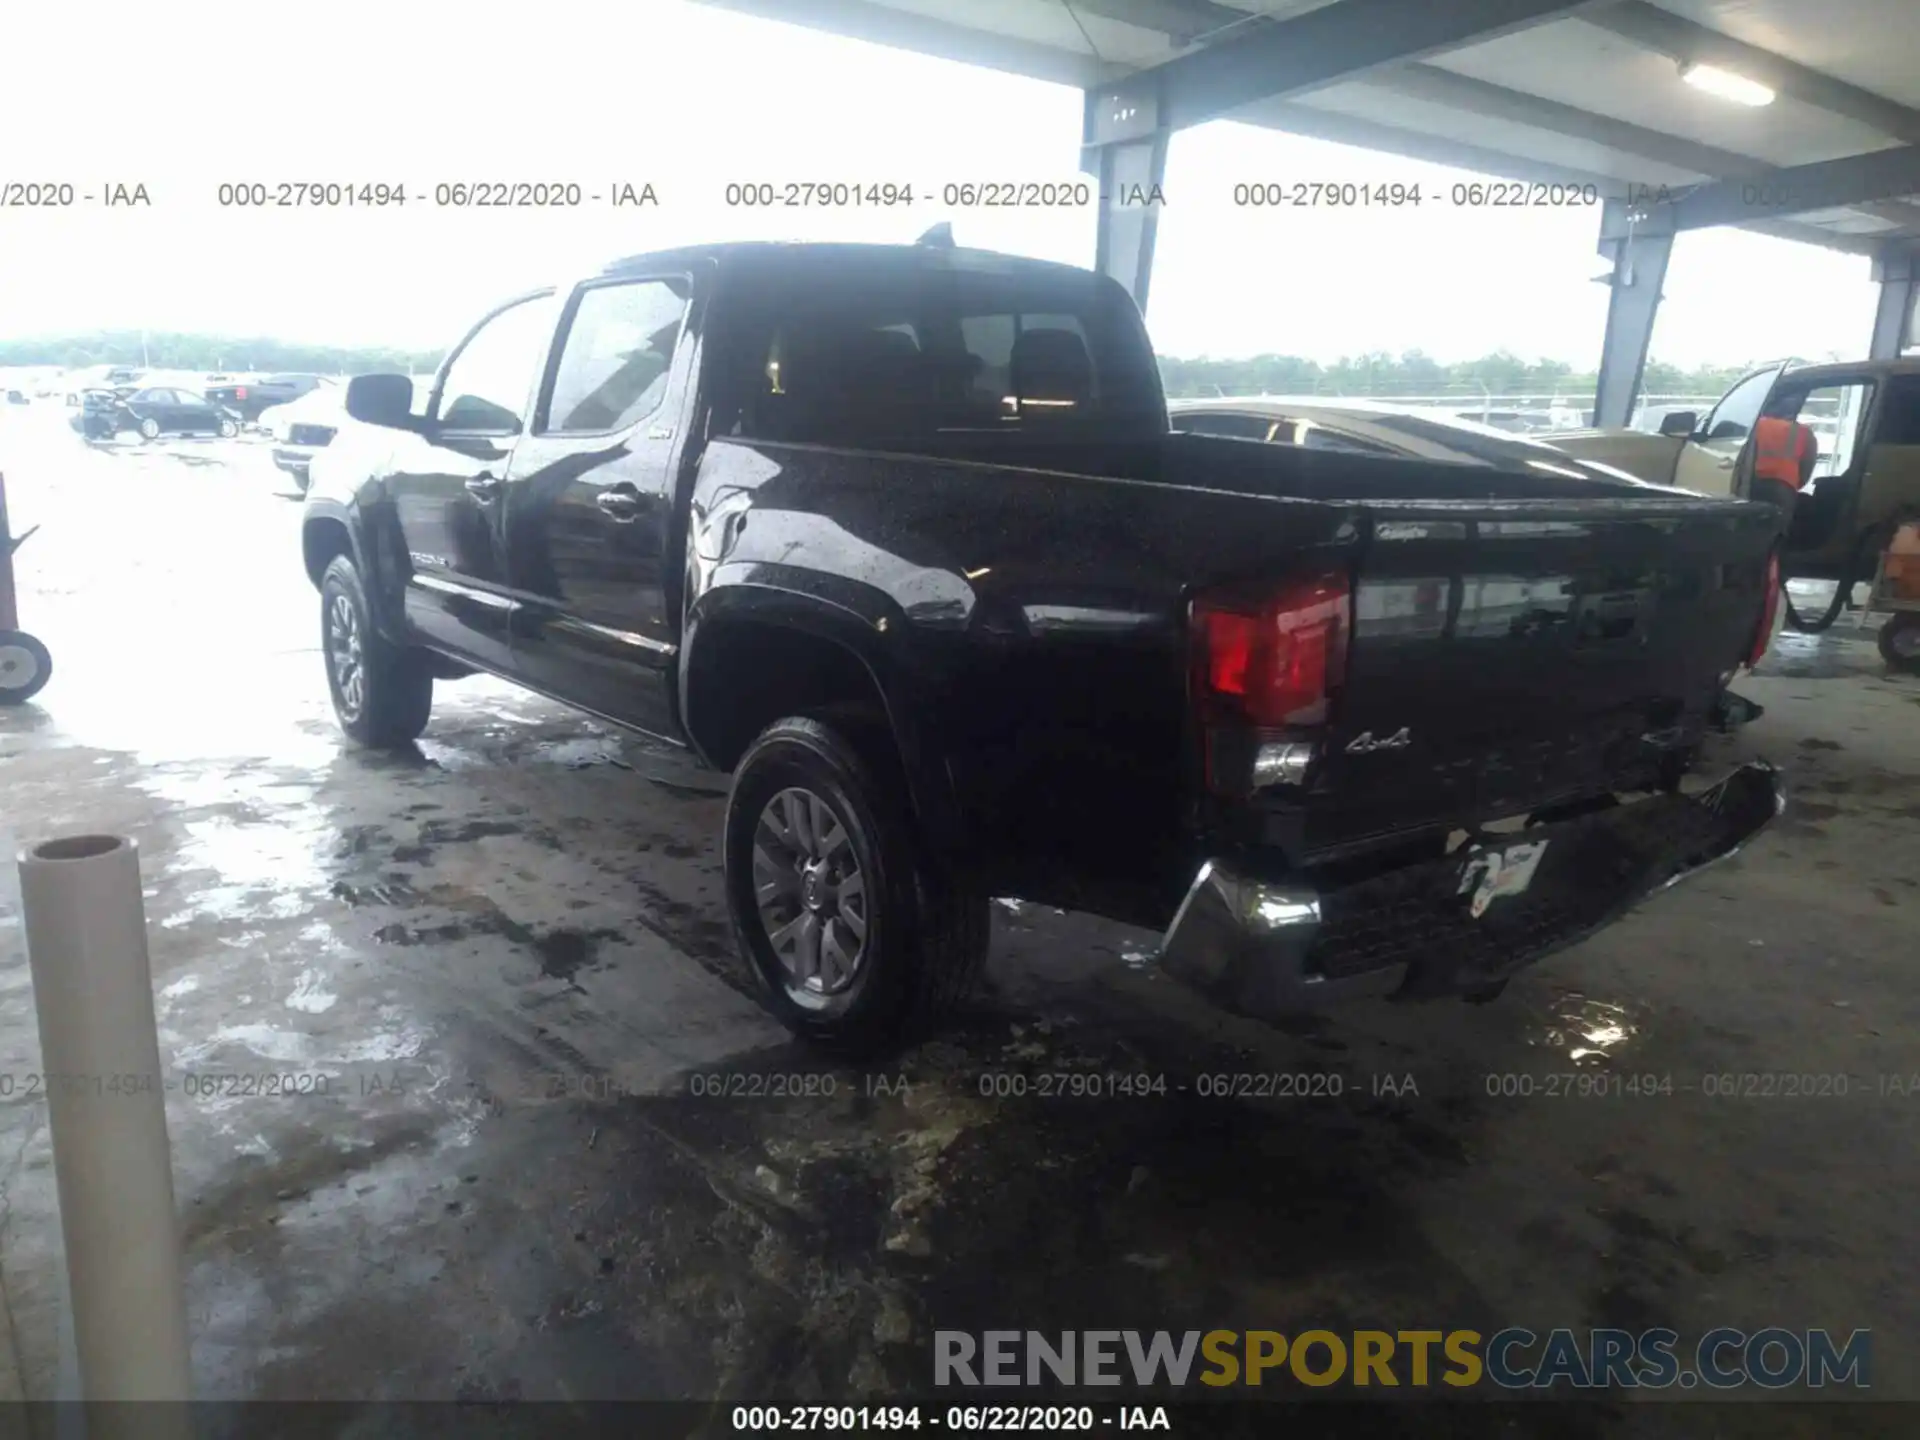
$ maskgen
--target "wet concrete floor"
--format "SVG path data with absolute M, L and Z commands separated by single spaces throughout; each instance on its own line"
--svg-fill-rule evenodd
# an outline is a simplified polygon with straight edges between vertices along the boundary
M 39 405 L 0 428 L 17 527 L 46 525 L 20 553 L 23 621 L 52 647 L 57 671 L 39 704 L 0 716 L 0 850 L 75 830 L 128 833 L 140 843 L 200 1390 L 208 1396 L 278 1398 L 862 1397 L 929 1389 L 934 1329 L 1599 1327 L 1873 1329 L 1875 1396 L 1919 1398 L 1920 1287 L 1909 1199 L 1920 1181 L 1920 1005 L 1913 980 L 1920 898 L 1920 681 L 1887 677 L 1865 638 L 1794 639 L 1745 690 L 1769 709 L 1716 763 L 1759 753 L 1791 767 L 1793 807 L 1752 849 L 1527 975 L 1491 1006 L 1364 1004 L 1282 1030 L 1215 1016 L 1151 970 L 1152 935 L 1028 905 L 998 904 L 989 991 L 953 1032 L 873 1071 L 832 1066 L 792 1046 L 755 1000 L 724 928 L 717 845 L 721 783 L 681 760 L 486 678 L 444 686 L 416 755 L 377 758 L 347 748 L 330 719 L 317 651 L 318 605 L 297 563 L 297 512 L 256 443 L 211 442 L 87 449 Z M 58 1226 L 15 874 L 0 869 L 0 1396 L 52 1396 L 60 1378 Z M 1623 1404 L 1540 1414 L 1525 1434 L 1912 1434 L 1893 1407 L 1854 1406 L 1788 1424 L 1778 1410 Z M 1316 1098 L 1213 1098 L 1201 1076 L 1311 1076 Z M 1708 1094 L 1733 1073 L 1829 1077 L 1815 1098 Z M 1552 1075 L 1667 1077 L 1667 1093 L 1544 1096 Z M 1433 1434 L 1434 1418 L 1387 1405 L 1348 1434 Z

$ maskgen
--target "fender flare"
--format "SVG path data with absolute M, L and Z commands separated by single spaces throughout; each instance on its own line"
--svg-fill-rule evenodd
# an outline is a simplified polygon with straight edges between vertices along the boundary
M 965 847 L 965 827 L 940 735 L 909 663 L 903 663 L 901 642 L 911 633 L 905 614 L 885 593 L 855 582 L 810 572 L 785 577 L 794 583 L 768 583 L 765 565 L 756 565 L 751 579 L 727 577 L 724 568 L 689 608 L 683 630 L 677 701 L 685 736 L 704 762 L 713 763 L 696 738 L 700 722 L 690 703 L 690 679 L 702 636 L 727 623 L 748 623 L 800 633 L 842 648 L 867 671 L 884 706 L 888 728 L 899 754 L 912 805 L 926 840 L 942 853 L 954 854 Z
M 383 636 L 395 644 L 411 644 L 411 636 L 405 620 L 404 593 L 408 571 L 397 522 L 390 505 L 378 501 L 371 507 L 359 501 L 349 503 L 323 498 L 309 498 L 302 519 L 303 561 L 307 535 L 317 523 L 339 524 L 346 532 L 349 556 L 360 573 L 376 627 Z M 317 588 L 320 577 L 308 571 Z

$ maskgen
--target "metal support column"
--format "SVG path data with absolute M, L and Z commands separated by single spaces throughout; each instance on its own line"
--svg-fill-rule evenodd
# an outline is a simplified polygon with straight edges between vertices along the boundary
M 1098 222 L 1095 267 L 1124 286 L 1142 311 L 1146 309 L 1170 132 L 1159 123 L 1160 106 L 1155 100 L 1124 96 L 1108 91 L 1087 91 L 1081 169 L 1097 179 Z
M 1896 243 L 1889 246 L 1873 258 L 1872 278 L 1880 286 L 1868 355 L 1873 359 L 1898 358 L 1915 339 L 1916 300 L 1920 300 L 1920 254 L 1913 245 Z
M 1639 392 L 1675 232 L 1671 206 L 1610 200 L 1604 206 L 1599 251 L 1613 263 L 1611 273 L 1600 280 L 1610 286 L 1610 298 L 1595 396 L 1594 425 L 1602 427 L 1624 427 L 1630 422 Z

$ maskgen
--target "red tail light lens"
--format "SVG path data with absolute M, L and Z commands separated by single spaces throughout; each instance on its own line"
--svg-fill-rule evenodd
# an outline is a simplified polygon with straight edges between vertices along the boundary
M 1763 659 L 1769 647 L 1780 604 L 1782 584 L 1778 552 L 1769 555 L 1765 580 L 1765 601 L 1759 627 L 1753 640 L 1747 664 L 1754 667 Z
M 1254 600 L 1205 595 L 1195 600 L 1192 612 L 1196 643 L 1196 681 L 1204 698 L 1259 727 L 1324 724 L 1329 696 L 1343 678 L 1350 619 L 1351 588 L 1345 575 L 1330 575 L 1296 583 Z
M 247 388 L 244 386 L 237 386 L 234 391 L 234 398 L 237 400 L 243 400 L 247 398 Z

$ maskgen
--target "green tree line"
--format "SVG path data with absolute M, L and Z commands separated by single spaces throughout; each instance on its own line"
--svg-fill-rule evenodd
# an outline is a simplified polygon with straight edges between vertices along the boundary
M 319 346 L 263 337 L 237 337 L 155 331 L 116 331 L 31 339 L 0 339 L 0 367 L 57 366 L 65 368 L 118 365 L 193 372 L 293 372 L 327 374 L 382 372 L 426 373 L 436 368 L 442 352 L 391 348 Z
M 1343 358 L 1327 364 L 1295 356 L 1272 354 L 1233 359 L 1159 357 L 1159 364 L 1168 393 L 1173 396 L 1252 395 L 1458 395 L 1469 399 L 1485 395 L 1559 395 L 1571 400 L 1592 397 L 1596 374 L 1557 360 L 1526 360 L 1504 351 L 1465 361 L 1441 362 L 1415 349 L 1396 356 L 1382 352 Z M 1748 364 L 1703 366 L 1687 369 L 1657 360 L 1647 363 L 1641 388 L 1645 394 L 1719 395 L 1752 366 Z
M 1228 359 L 1161 356 L 1158 360 L 1169 395 L 1180 397 L 1268 394 L 1393 395 L 1562 395 L 1569 399 L 1592 396 L 1595 376 L 1558 360 L 1527 360 L 1504 351 L 1465 361 L 1441 362 L 1416 349 L 1396 355 L 1378 351 L 1327 363 L 1279 353 Z M 126 365 L 207 373 L 284 371 L 345 374 L 395 370 L 417 374 L 437 369 L 442 351 L 319 346 L 262 337 L 237 337 L 167 332 L 117 331 L 35 339 L 0 339 L 0 367 Z M 1646 368 L 1642 391 L 1649 394 L 1719 395 L 1750 365 L 1704 366 L 1688 369 L 1653 360 Z

